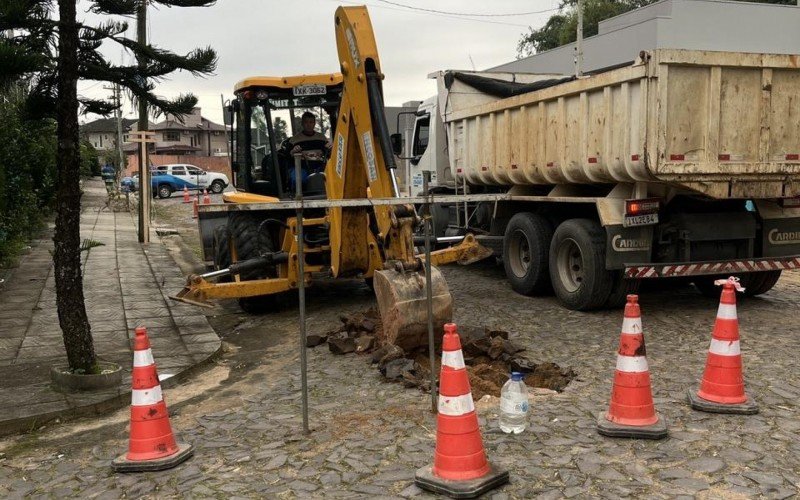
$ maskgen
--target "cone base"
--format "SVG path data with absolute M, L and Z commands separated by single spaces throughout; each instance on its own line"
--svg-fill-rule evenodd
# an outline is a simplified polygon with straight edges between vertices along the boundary
M 619 424 L 609 421 L 606 417 L 608 411 L 603 411 L 599 413 L 597 421 L 597 430 L 599 434 L 608 437 L 632 438 L 637 439 L 661 439 L 667 437 L 668 433 L 667 427 L 665 419 L 656 413 L 658 420 L 654 424 L 643 426 L 635 426 Z
M 191 444 L 177 443 L 178 447 L 178 451 L 172 455 L 158 459 L 139 461 L 132 461 L 127 459 L 124 453 L 112 461 L 112 468 L 117 472 L 135 472 L 156 471 L 168 469 L 175 467 L 189 458 L 193 455 L 194 449 Z
M 474 498 L 509 481 L 509 475 L 508 471 L 500 469 L 489 462 L 489 472 L 482 477 L 472 480 L 456 481 L 444 479 L 434 475 L 432 471 L 432 466 L 428 466 L 418 469 L 415 475 L 415 483 L 419 488 L 436 493 L 459 499 L 464 498 Z
M 713 402 L 702 398 L 698 395 L 697 388 L 688 390 L 688 400 L 691 407 L 696 410 L 712 413 L 729 414 L 735 414 L 750 415 L 759 413 L 759 409 L 756 403 L 749 395 L 745 394 L 747 400 L 743 403 L 726 404 Z

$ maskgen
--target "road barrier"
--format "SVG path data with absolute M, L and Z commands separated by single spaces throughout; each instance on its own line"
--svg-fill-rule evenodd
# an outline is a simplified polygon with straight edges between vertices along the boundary
M 726 280 L 717 280 L 715 284 L 723 286 L 718 310 L 713 330 L 705 368 L 698 391 L 690 390 L 688 396 L 691 407 L 697 410 L 718 413 L 749 414 L 758 413 L 758 406 L 745 392 L 744 384 L 735 291 L 744 291 L 736 278 L 732 277 Z
M 132 395 L 129 449 L 127 453 L 116 458 L 112 463 L 113 469 L 119 472 L 151 471 L 169 469 L 183 462 L 193 454 L 193 446 L 176 442 L 170 423 L 167 407 L 163 397 L 146 329 L 138 326 L 135 330 L 132 378 Z

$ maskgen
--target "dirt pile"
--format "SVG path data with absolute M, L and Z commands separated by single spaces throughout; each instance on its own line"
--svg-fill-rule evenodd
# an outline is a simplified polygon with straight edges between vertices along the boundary
M 525 349 L 509 339 L 508 331 L 462 326 L 459 330 L 465 362 L 469 375 L 473 396 L 477 400 L 486 395 L 499 397 L 501 389 L 507 380 L 511 371 L 523 372 L 526 385 L 561 392 L 577 374 L 570 368 L 562 368 L 553 362 L 535 363 L 522 354 Z M 372 307 L 368 311 L 340 316 L 341 326 L 323 334 L 310 334 L 307 338 L 307 347 L 314 347 L 327 342 L 331 352 L 335 354 L 370 353 L 370 359 L 386 379 L 403 383 L 406 387 L 414 387 L 426 391 L 430 390 L 430 363 L 426 347 L 407 352 L 393 344 L 382 345 L 382 324 L 378 311 Z M 440 355 L 436 355 L 434 368 L 438 376 L 440 368 Z M 437 354 L 441 350 L 441 336 L 436 343 Z
M 326 343 L 333 354 L 347 354 L 353 352 L 363 353 L 371 351 L 376 345 L 382 330 L 380 317 L 376 309 L 372 308 L 366 311 L 347 315 L 340 315 L 342 325 L 335 329 L 322 334 L 307 334 L 306 347 L 314 347 Z

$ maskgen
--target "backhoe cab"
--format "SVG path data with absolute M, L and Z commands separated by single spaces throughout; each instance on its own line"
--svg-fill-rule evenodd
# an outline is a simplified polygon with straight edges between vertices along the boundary
M 302 278 L 308 287 L 316 278 L 364 278 L 373 284 L 383 322 L 384 340 L 408 349 L 425 343 L 427 332 L 427 312 L 422 261 L 414 254 L 413 233 L 420 220 L 413 206 L 399 198 L 389 134 L 384 113 L 381 69 L 369 16 L 365 7 L 340 7 L 335 14 L 336 36 L 341 74 L 313 75 L 279 78 L 251 77 L 237 84 L 231 110 L 234 119 L 233 162 L 237 192 L 224 195 L 224 204 L 200 207 L 199 222 L 206 257 L 213 258 L 215 272 L 189 276 L 186 287 L 173 298 L 193 304 L 209 305 L 208 299 L 237 298 L 245 311 L 275 307 L 281 294 L 294 289 Z M 332 147 L 323 172 L 310 167 L 303 188 L 304 276 L 299 275 L 296 207 L 291 178 L 295 161 L 312 161 L 292 156 L 276 142 L 272 113 L 280 109 L 295 110 L 311 108 L 329 118 Z M 452 298 L 441 272 L 431 267 L 434 323 L 440 327 L 452 317 Z M 456 261 L 471 262 L 490 253 L 469 236 L 459 245 L 432 253 L 432 265 Z
M 231 139 L 232 163 L 237 190 L 252 194 L 281 199 L 292 199 L 295 195 L 292 185 L 294 162 L 290 150 L 284 147 L 283 140 L 300 131 L 295 129 L 296 120 L 290 119 L 290 128 L 281 135 L 275 129 L 276 111 L 287 111 L 293 119 L 304 112 L 310 112 L 317 117 L 317 123 L 328 122 L 332 128 L 336 126 L 343 84 L 342 74 L 337 73 L 286 77 L 249 77 L 237 83 L 234 89 L 235 97 L 227 108 L 230 122 L 234 124 L 234 133 Z M 323 176 L 309 185 L 304 181 L 304 196 L 325 197 Z M 328 158 L 312 159 L 303 158 L 304 170 L 308 170 L 306 163 L 324 162 Z

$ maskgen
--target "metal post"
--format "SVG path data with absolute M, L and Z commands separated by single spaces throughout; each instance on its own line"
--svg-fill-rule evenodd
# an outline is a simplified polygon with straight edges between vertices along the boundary
M 143 142 L 140 151 L 141 158 L 139 167 L 140 189 L 140 195 L 138 213 L 139 218 L 138 231 L 138 236 L 139 242 L 144 243 L 149 242 L 149 209 L 150 199 L 148 195 L 150 184 L 150 180 L 147 156 L 147 144 Z M 137 42 L 143 45 L 147 45 L 147 26 L 146 22 L 147 14 L 147 0 L 140 0 L 137 12 Z M 141 132 L 147 131 L 149 127 L 147 103 L 145 99 L 139 97 L 138 102 L 138 131 Z M 138 66 L 143 69 L 148 63 L 143 55 L 138 58 Z M 146 80 L 144 77 L 141 85 L 146 85 Z M 147 185 L 147 190 L 143 189 Z
M 226 122 L 228 119 L 225 103 L 224 94 L 220 94 L 221 100 L 223 116 L 223 125 L 225 128 L 225 132 L 226 140 L 225 138 L 226 146 L 226 150 L 229 162 L 231 161 L 230 140 L 230 135 L 228 129 L 228 125 Z M 234 175 L 232 167 L 231 172 L 232 176 Z M 233 123 L 230 124 L 232 130 Z
M 578 0 L 578 14 L 576 46 L 576 57 L 575 61 L 576 67 L 576 77 L 582 77 L 583 55 L 582 45 L 583 39 L 583 24 L 584 4 L 584 0 Z
M 464 228 L 468 230 L 469 228 L 469 222 L 468 203 L 466 200 L 466 196 L 468 192 L 467 187 L 466 175 L 462 173 L 463 189 L 463 194 L 465 195 L 464 204 Z
M 428 192 L 428 186 L 431 175 L 431 171 L 423 171 L 423 191 L 426 198 L 424 206 L 424 220 L 425 254 L 426 294 L 428 329 L 428 337 L 430 376 L 431 411 L 436 414 L 438 404 L 435 368 L 435 345 L 433 317 L 432 279 L 431 272 L 431 217 L 430 196 Z
M 140 217 L 139 224 L 139 243 L 150 243 L 150 237 L 149 230 L 150 226 L 150 210 L 151 186 L 149 177 L 141 173 L 147 174 L 149 170 L 146 163 L 147 145 L 147 136 L 143 132 L 140 136 L 140 161 L 139 165 L 140 177 L 140 184 L 139 213 Z
M 122 109 L 121 106 L 121 89 L 119 84 L 114 85 L 115 90 L 117 110 L 115 111 L 117 126 L 117 151 L 119 159 L 118 181 L 127 166 L 126 163 L 126 157 L 123 151 Z
M 301 155 L 295 155 L 295 177 L 296 199 L 300 204 L 296 211 L 297 231 L 298 292 L 299 296 L 300 336 L 301 385 L 301 396 L 303 427 L 303 433 L 309 434 L 308 398 L 307 373 L 306 340 L 306 326 L 304 258 L 303 213 L 302 202 L 303 198 L 302 189 Z

